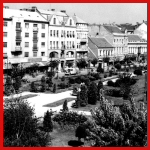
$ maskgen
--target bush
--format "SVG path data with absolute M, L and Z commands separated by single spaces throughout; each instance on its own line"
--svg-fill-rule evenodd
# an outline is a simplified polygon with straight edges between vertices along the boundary
M 98 95 L 97 90 L 98 92 L 97 87 L 97 86 L 95 82 L 91 82 L 90 86 L 88 88 L 88 103 L 91 104 L 95 105 L 97 103 L 98 97 L 97 98 Z
M 65 81 L 65 77 L 63 76 L 61 79 L 61 81 Z
M 122 79 L 117 79 L 115 83 L 114 84 L 115 87 L 120 87 L 121 83 L 122 83 L 121 80 Z
M 97 69 L 97 72 L 102 73 L 104 73 L 104 69 L 100 67 L 100 64 Z
M 115 66 L 116 69 L 119 70 L 121 69 L 121 64 L 119 63 L 118 62 Z
M 116 97 L 122 97 L 122 96 L 119 89 L 108 89 L 110 90 L 106 90 L 106 94 L 109 96 Z
M 110 78 L 113 74 L 113 71 L 111 69 L 109 72 L 109 76 Z
M 142 70 L 138 68 L 139 69 L 134 70 L 134 74 L 138 75 L 142 75 Z
M 54 84 L 53 87 L 53 93 L 57 92 L 56 91 L 56 84 Z
M 28 102 L 19 98 L 15 99 L 12 99 L 8 101 L 5 101 L 4 110 L 4 146 L 15 147 L 26 147 L 47 146 L 49 140 L 47 134 L 38 129 L 39 124 L 38 123 L 39 120 L 35 117 L 33 108 L 29 106 Z
M 95 81 L 96 80 L 95 77 L 89 75 L 88 77 L 90 81 Z
M 107 83 L 108 86 L 114 86 L 114 82 L 111 80 L 110 79 Z
M 75 78 L 75 83 L 81 84 L 81 77 L 79 76 Z
M 18 93 L 19 90 L 21 86 L 21 77 L 20 76 L 16 76 L 18 77 L 14 78 L 13 88 L 14 87 L 16 93 Z
M 92 76 L 97 80 L 101 79 L 100 75 L 98 74 L 100 73 L 92 73 L 91 76 Z
M 69 77 L 69 82 L 70 84 L 74 84 L 75 83 L 75 79 L 71 77 Z
M 61 89 L 65 89 L 66 88 L 66 84 L 65 83 L 61 83 L 58 85 L 60 88 Z
M 65 100 L 63 104 L 63 112 L 66 111 L 68 111 L 69 110 L 67 104 L 67 100 Z
M 107 74 L 104 74 L 104 78 L 107 78 Z

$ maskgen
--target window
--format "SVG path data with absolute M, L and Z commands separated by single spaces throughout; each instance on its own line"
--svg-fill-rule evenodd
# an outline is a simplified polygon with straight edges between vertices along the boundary
M 45 47 L 45 42 L 41 42 L 41 46 L 44 47 Z
M 41 52 L 41 56 L 45 56 L 45 52 Z
M 21 28 L 21 23 L 20 22 L 16 22 L 16 28 Z
M 16 46 L 20 46 L 21 44 L 21 42 L 16 42 Z
M 37 57 L 37 52 L 33 52 L 33 57 Z
M 7 37 L 7 32 L 2 33 L 5 34 L 2 36 Z
M 3 42 L 4 46 L 3 44 L 3 47 L 7 47 L 7 42 Z
M 53 32 L 53 36 L 55 37 L 55 29 Z
M 59 30 L 57 30 L 57 37 L 59 37 Z
M 50 30 L 50 37 L 52 37 L 52 30 Z
M 21 32 L 16 32 L 16 37 L 21 37 Z
M 4 22 L 4 26 L 7 27 L 7 22 Z
M 50 41 L 50 49 L 52 49 L 52 41 Z
M 25 52 L 24 55 L 24 57 L 29 57 L 29 52 Z
M 25 28 L 29 29 L 27 28 L 29 28 L 29 23 L 25 23 Z
M 41 37 L 45 38 L 43 37 L 45 37 L 45 33 L 41 33 Z
M 45 29 L 45 24 L 42 24 L 42 29 Z
M 33 33 L 33 37 L 37 37 L 37 33 Z
M 72 25 L 72 20 L 70 18 L 70 25 Z
M 25 42 L 25 47 L 29 47 L 29 42 Z
M 25 33 L 25 37 L 29 37 L 29 33 Z
M 53 19 L 53 24 L 56 24 L 56 18 Z
M 58 48 L 58 40 L 56 43 L 56 48 Z
M 33 27 L 37 27 L 37 24 L 33 24 Z

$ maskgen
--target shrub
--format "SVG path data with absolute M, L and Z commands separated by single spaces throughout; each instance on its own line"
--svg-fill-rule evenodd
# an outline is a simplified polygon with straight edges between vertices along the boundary
M 104 78 L 107 78 L 107 74 L 104 74 Z
M 79 76 L 75 78 L 75 83 L 81 84 L 81 77 Z
M 98 92 L 97 87 L 97 86 L 95 82 L 91 82 L 90 86 L 88 88 L 88 103 L 91 104 L 95 105 L 96 104 L 98 99 L 97 94 L 98 96 L 97 90 Z
M 4 92 L 5 95 L 8 96 L 10 96 L 13 92 L 14 94 L 14 88 L 12 84 L 12 80 L 11 77 L 8 76 L 6 79 L 5 87 Z
M 18 98 L 16 99 L 12 99 L 8 101 L 5 101 L 4 108 L 4 146 L 15 147 L 28 147 L 47 146 L 48 142 L 48 137 L 45 132 L 42 131 L 38 129 L 39 124 L 38 123 L 39 120 L 35 117 L 34 113 L 34 109 L 31 107 L 29 105 L 27 101 L 20 99 L 22 98 Z
M 114 84 L 115 87 L 120 87 L 121 83 L 121 79 L 117 79 L 115 83 Z
M 69 110 L 67 104 L 67 100 L 65 100 L 63 104 L 63 112 L 66 111 L 68 111 Z
M 69 77 L 69 82 L 70 84 L 74 84 L 75 83 L 75 79 L 71 77 Z
M 110 78 L 113 74 L 113 71 L 111 69 L 109 72 L 109 73 Z
M 97 72 L 102 73 L 104 73 L 104 69 L 100 67 L 102 66 L 99 65 L 97 69 Z
M 95 77 L 89 75 L 88 77 L 90 81 L 95 81 L 96 80 Z
M 107 83 L 108 86 L 114 86 L 114 82 L 111 80 L 110 79 Z
M 120 90 L 118 89 L 108 89 L 110 90 L 106 90 L 106 94 L 109 96 L 116 97 L 122 97 L 121 93 L 120 95 Z
M 48 87 L 51 87 L 53 83 L 52 84 L 52 79 L 53 78 L 49 77 L 46 79 L 46 83 L 48 84 Z
M 87 136 L 86 130 L 82 124 L 78 126 L 75 132 L 75 136 L 78 137 L 78 141 L 80 141 L 82 137 L 83 138 L 85 139 Z
M 92 76 L 97 80 L 101 79 L 100 75 L 98 74 L 100 73 L 92 73 L 91 76 Z
M 65 81 L 65 77 L 63 76 L 61 79 L 61 81 Z
M 14 78 L 14 81 L 13 86 L 16 92 L 17 94 L 19 90 L 19 89 L 21 86 L 21 77 L 20 76 L 16 76 L 18 77 Z
M 116 69 L 119 70 L 121 69 L 121 64 L 119 63 L 118 62 L 115 66 Z
M 142 70 L 138 68 L 139 69 L 134 70 L 134 74 L 138 75 L 142 75 Z
M 44 116 L 43 124 L 43 128 L 45 132 L 52 132 L 53 130 L 53 125 L 51 117 L 53 114 L 52 112 L 47 111 Z
M 61 89 L 65 89 L 66 88 L 66 84 L 65 83 L 61 83 L 58 85 L 60 88 Z

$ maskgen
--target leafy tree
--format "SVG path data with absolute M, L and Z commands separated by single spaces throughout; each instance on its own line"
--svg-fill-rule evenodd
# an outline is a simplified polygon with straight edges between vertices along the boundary
M 14 88 L 12 82 L 12 78 L 8 76 L 6 79 L 5 87 L 4 91 L 5 95 L 9 96 L 10 95 L 14 92 Z
M 110 58 L 108 57 L 104 57 L 103 59 L 103 63 L 104 62 L 108 64 L 110 60 Z
M 54 61 L 50 61 L 49 66 L 50 68 L 51 66 L 52 70 L 58 67 L 59 61 L 55 60 Z
M 77 63 L 78 68 L 83 68 L 87 67 L 88 64 L 87 63 L 85 60 L 86 59 L 81 58 L 83 59 L 80 59 Z
M 5 101 L 4 106 L 4 146 L 15 147 L 25 147 L 30 146 L 28 147 L 42 146 L 46 146 L 48 142 L 48 136 L 45 132 L 41 131 L 38 127 L 39 126 L 38 122 L 39 120 L 34 115 L 34 109 L 31 107 L 29 105 L 27 101 L 20 98 L 15 98 L 17 99 L 12 99 Z
M 43 124 L 43 128 L 45 132 L 52 132 L 53 130 L 53 125 L 51 117 L 53 114 L 52 112 L 47 111 L 44 116 Z
M 21 86 L 21 78 L 22 77 L 18 76 L 14 79 L 14 81 L 13 85 L 16 92 L 17 94 L 19 90 L 19 89 Z
M 71 67 L 73 66 L 73 62 L 67 61 L 66 65 L 70 68 Z
M 91 82 L 91 83 L 88 88 L 88 103 L 91 104 L 95 105 L 97 102 L 97 97 L 98 99 L 97 94 L 98 96 L 97 91 L 97 86 L 95 82 Z
M 99 59 L 95 58 L 91 60 L 91 63 L 93 64 L 94 68 L 95 66 L 98 62 L 98 60 Z
M 86 85 L 85 84 L 81 84 L 80 98 L 80 106 L 86 106 L 88 103 L 88 99 L 87 94 L 88 90 Z
M 97 72 L 102 73 L 104 73 L 104 69 L 100 67 L 102 66 L 99 65 L 97 69 Z
M 107 146 L 147 146 L 147 110 L 143 107 L 141 107 L 139 110 L 136 106 L 133 98 L 130 98 L 130 104 L 124 103 L 122 107 L 117 107 L 110 103 L 103 97 L 100 106 L 96 109 L 91 111 L 92 119 L 84 123 L 84 127 L 89 138 L 89 142 L 91 142 L 91 145 L 96 147 Z M 144 106 L 144 102 L 143 105 L 141 105 Z

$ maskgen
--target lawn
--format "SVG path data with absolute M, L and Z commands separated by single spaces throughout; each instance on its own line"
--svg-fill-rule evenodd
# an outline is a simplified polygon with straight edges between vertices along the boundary
M 60 100 L 49 104 L 43 105 L 43 107 L 55 107 L 59 106 L 63 104 L 66 99 L 68 103 L 69 102 L 75 100 L 77 98 L 65 98 Z

